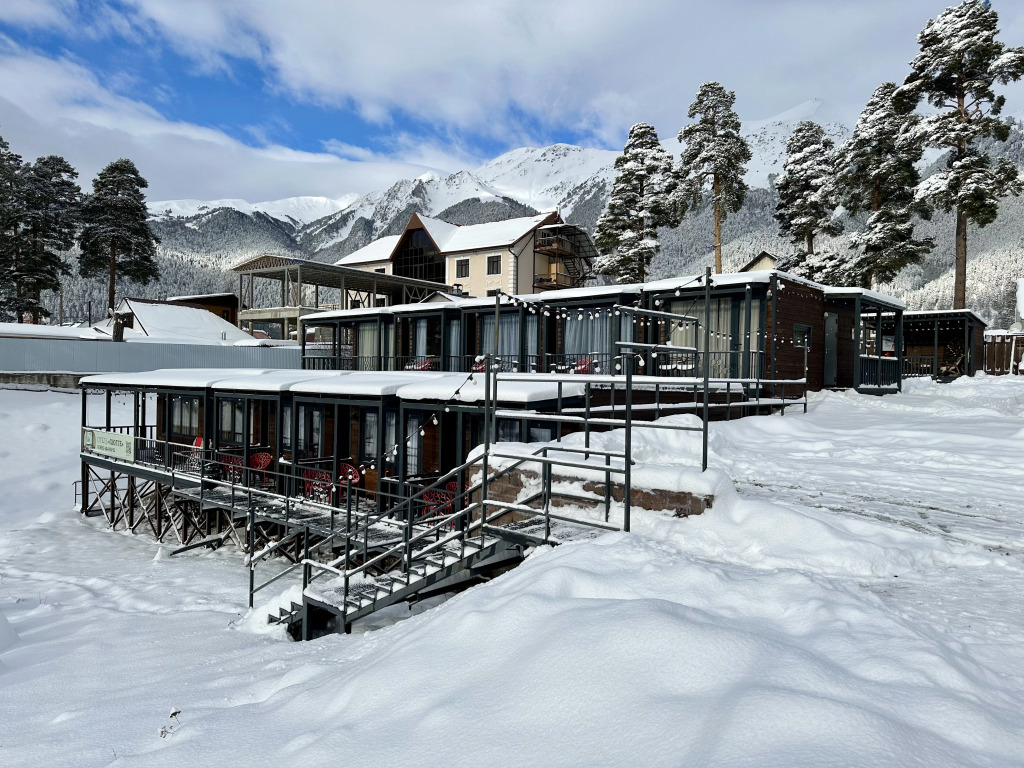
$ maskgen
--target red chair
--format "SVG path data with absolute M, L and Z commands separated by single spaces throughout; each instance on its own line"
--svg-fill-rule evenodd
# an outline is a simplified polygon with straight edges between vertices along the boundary
M 224 479 L 232 483 L 238 483 L 242 481 L 244 465 L 243 457 L 230 454 L 222 454 L 220 461 Z
M 185 464 L 185 471 L 191 472 L 197 474 L 201 474 L 203 467 L 203 461 L 202 457 L 203 447 L 203 437 L 196 437 L 193 444 L 192 450 L 186 459 Z
M 266 471 L 273 461 L 273 456 L 267 452 L 258 452 L 250 456 L 250 465 L 251 469 L 255 470 L 251 475 L 252 483 L 262 488 L 266 488 L 274 484 L 273 478 L 269 478 Z
M 303 478 L 305 482 L 305 498 L 327 505 L 330 501 L 332 481 L 331 475 L 327 472 L 319 469 L 308 468 L 303 471 Z
M 590 356 L 579 358 L 574 367 L 574 372 L 581 374 L 590 374 L 592 371 L 592 365 Z
M 353 486 L 357 486 L 362 476 L 355 466 L 345 462 L 341 462 L 338 467 L 339 485 L 347 485 L 350 479 Z

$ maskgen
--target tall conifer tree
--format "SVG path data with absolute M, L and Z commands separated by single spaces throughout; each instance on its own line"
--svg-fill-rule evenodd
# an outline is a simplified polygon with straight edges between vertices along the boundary
M 159 241 L 149 227 L 143 190 L 148 184 L 131 160 L 119 159 L 106 166 L 93 181 L 93 193 L 87 196 L 82 210 L 83 228 L 79 238 L 81 253 L 79 265 L 81 274 L 87 277 L 106 275 L 108 282 L 108 307 L 112 312 L 115 307 L 115 280 L 119 276 L 144 284 L 158 277 L 159 272 L 155 259 L 156 245 Z
M 11 151 L 8 143 L 0 136 L 0 317 L 16 318 L 20 319 L 15 281 L 15 272 L 18 262 L 21 244 L 21 228 L 23 205 L 23 196 L 22 157 Z
M 896 94 L 911 109 L 923 99 L 939 112 L 922 118 L 916 132 L 924 145 L 948 151 L 947 168 L 920 183 L 917 197 L 956 215 L 954 308 L 966 307 L 967 227 L 970 222 L 982 228 L 996 219 L 999 198 L 1022 191 L 1016 167 L 1006 158 L 993 163 L 991 157 L 978 149 L 978 139 L 989 138 L 1006 141 L 1010 126 L 999 118 L 1006 98 L 995 94 L 992 86 L 1019 80 L 1024 74 L 1024 48 L 1008 48 L 997 40 L 999 18 L 988 0 L 968 0 L 948 8 L 928 23 L 918 36 L 920 52 L 911 63 L 912 71 Z
M 657 229 L 663 226 L 674 226 L 679 220 L 674 216 L 671 197 L 677 182 L 671 156 L 661 145 L 655 129 L 647 123 L 638 123 L 631 128 L 622 154 L 615 160 L 616 176 L 607 207 L 596 224 L 595 244 L 600 254 L 595 265 L 597 273 L 611 276 L 618 283 L 642 282 L 646 279 L 651 261 L 659 249 Z
M 737 212 L 743 204 L 747 190 L 743 177 L 752 155 L 747 143 L 740 134 L 741 123 L 733 108 L 736 93 L 725 90 L 718 82 L 706 82 L 700 86 L 695 100 L 688 110 L 688 117 L 698 119 L 678 132 L 678 140 L 685 145 L 681 155 L 681 180 L 678 197 L 682 202 L 681 209 L 696 207 L 710 190 L 714 229 L 715 272 L 722 273 L 722 226 L 729 213 Z
M 799 273 L 814 274 L 815 237 L 820 234 L 837 235 L 842 231 L 842 225 L 832 217 L 836 207 L 833 199 L 834 143 L 825 133 L 822 127 L 812 121 L 801 121 L 795 128 L 786 145 L 787 156 L 782 173 L 776 180 L 776 187 L 779 197 L 775 217 L 780 226 L 780 234 L 789 236 L 800 249 L 794 257 L 781 260 L 781 266 Z
M 19 312 L 31 314 L 36 321 L 49 313 L 41 304 L 41 290 L 59 291 L 60 287 L 60 276 L 70 273 L 60 253 L 73 247 L 79 223 L 81 208 L 81 190 L 76 182 L 77 172 L 63 157 L 52 155 L 38 159 L 34 164 L 24 166 L 22 170 L 24 207 L 23 213 L 21 257 L 14 275 L 19 299 Z
M 858 119 L 852 136 L 840 149 L 837 168 L 836 185 L 839 200 L 850 214 L 868 213 L 865 230 L 851 234 L 851 243 L 859 252 L 844 268 L 844 279 L 865 287 L 872 287 L 873 282 L 890 280 L 905 267 L 918 261 L 935 246 L 930 238 L 914 239 L 913 216 L 930 217 L 930 207 L 915 198 L 915 189 L 921 178 L 915 164 L 921 159 L 922 147 L 912 133 L 918 121 L 914 115 L 898 107 L 893 98 L 897 86 L 893 83 L 884 83 L 877 88 Z

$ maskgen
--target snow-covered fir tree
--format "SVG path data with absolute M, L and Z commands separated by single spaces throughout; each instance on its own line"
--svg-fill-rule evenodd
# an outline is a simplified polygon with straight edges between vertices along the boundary
M 799 250 L 795 254 L 780 259 L 779 267 L 796 273 L 824 278 L 824 274 L 835 269 L 834 261 L 828 268 L 819 265 L 820 259 L 815 258 L 815 237 L 820 234 L 837 235 L 842 231 L 842 224 L 832 216 L 835 210 L 833 178 L 834 172 L 834 143 L 819 124 L 806 120 L 798 123 L 786 144 L 787 157 L 780 175 L 775 182 L 779 200 L 776 209 L 775 217 L 779 224 L 780 235 L 788 235 Z
M 695 100 L 688 110 L 688 117 L 697 121 L 679 130 L 678 140 L 685 145 L 681 155 L 681 181 L 677 194 L 679 211 L 699 206 L 706 193 L 710 190 L 714 232 L 715 272 L 722 273 L 722 225 L 728 214 L 737 212 L 742 206 L 747 190 L 743 177 L 752 155 L 747 143 L 740 133 L 741 123 L 734 109 L 735 92 L 725 90 L 718 82 L 706 82 L 700 86 Z
M 998 16 L 988 0 L 968 0 L 948 8 L 928 23 L 918 36 L 920 52 L 911 63 L 911 71 L 896 96 L 912 108 L 923 99 L 939 112 L 922 118 L 915 132 L 923 145 L 948 151 L 947 167 L 922 182 L 917 189 L 918 198 L 955 215 L 955 272 L 953 308 L 966 307 L 967 244 L 968 221 L 982 228 L 996 219 L 1000 197 L 1021 192 L 1017 168 L 1005 158 L 993 163 L 991 156 L 979 148 L 979 140 L 991 138 L 1004 142 L 1009 134 L 1009 125 L 999 117 L 1006 99 L 992 90 L 996 83 L 1005 84 L 1024 77 L 1024 48 L 1008 48 L 998 40 Z
M 915 164 L 921 159 L 923 149 L 912 133 L 919 119 L 907 110 L 899 108 L 893 98 L 897 85 L 888 81 L 877 88 L 859 117 L 852 136 L 839 150 L 835 184 L 839 201 L 851 215 L 868 214 L 864 230 L 850 234 L 850 244 L 858 252 L 841 268 L 843 280 L 869 288 L 879 281 L 890 281 L 906 266 L 917 262 L 934 247 L 934 240 L 914 237 L 914 215 L 930 218 L 930 207 L 915 198 L 915 189 L 921 178 Z
M 672 196 L 677 182 L 671 156 L 663 149 L 653 126 L 640 122 L 631 128 L 622 154 L 615 161 L 616 176 L 607 206 L 597 223 L 594 240 L 599 253 L 595 265 L 596 273 L 610 276 L 618 283 L 644 282 L 651 261 L 658 251 L 658 227 L 674 226 L 678 221 L 672 208 Z
M 8 143 L 0 136 L 0 321 L 14 318 L 17 313 L 17 293 L 15 287 L 14 274 L 17 264 L 23 203 L 22 194 L 23 189 L 21 172 L 22 160 L 20 156 L 11 151 Z
M 41 294 L 44 290 L 59 291 L 62 276 L 70 272 L 62 256 L 74 245 L 80 219 L 82 194 L 76 181 L 78 173 L 63 157 L 52 155 L 38 159 L 34 164 L 22 166 L 23 194 L 22 246 L 19 261 L 14 273 L 19 313 L 29 315 L 37 322 L 49 313 L 42 302 Z
M 93 191 L 86 199 L 82 209 L 83 228 L 79 237 L 80 252 L 79 265 L 81 274 L 86 277 L 106 275 L 108 282 L 108 308 L 112 311 L 115 307 L 116 280 L 120 276 L 143 285 L 160 276 L 155 257 L 157 239 L 149 227 L 143 190 L 148 184 L 131 160 L 122 158 L 109 164 L 93 179 Z

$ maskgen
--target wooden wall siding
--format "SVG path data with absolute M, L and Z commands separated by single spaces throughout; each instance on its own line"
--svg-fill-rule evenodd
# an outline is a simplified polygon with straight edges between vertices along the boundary
M 968 372 L 972 377 L 975 373 L 984 369 L 984 350 L 985 346 L 984 339 L 984 328 L 974 324 L 971 330 L 972 337 L 971 342 L 972 351 L 971 368 Z
M 422 473 L 428 473 L 440 471 L 440 430 L 438 425 L 434 425 L 430 419 L 431 413 L 424 411 L 422 426 L 424 433 L 422 437 L 421 461 Z
M 808 325 L 811 329 L 811 347 L 807 361 L 808 388 L 815 391 L 823 387 L 824 365 L 824 322 L 825 304 L 824 295 L 819 291 L 784 281 L 785 288 L 777 293 L 776 306 L 777 316 L 773 316 L 771 299 L 767 300 L 767 326 L 769 333 L 765 344 L 767 352 L 771 354 L 771 336 L 776 335 L 775 351 L 775 377 L 781 379 L 801 378 L 804 374 L 804 353 L 802 348 L 796 348 L 792 343 L 795 324 Z M 766 367 L 770 376 L 771 360 Z

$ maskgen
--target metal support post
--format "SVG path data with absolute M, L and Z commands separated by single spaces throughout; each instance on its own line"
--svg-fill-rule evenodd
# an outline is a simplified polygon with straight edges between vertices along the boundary
M 705 314 L 704 345 L 705 357 L 704 366 L 703 419 L 702 462 L 702 471 L 707 470 L 708 462 L 709 398 L 710 360 L 710 309 L 711 287 L 711 268 L 707 266 L 705 277 Z

